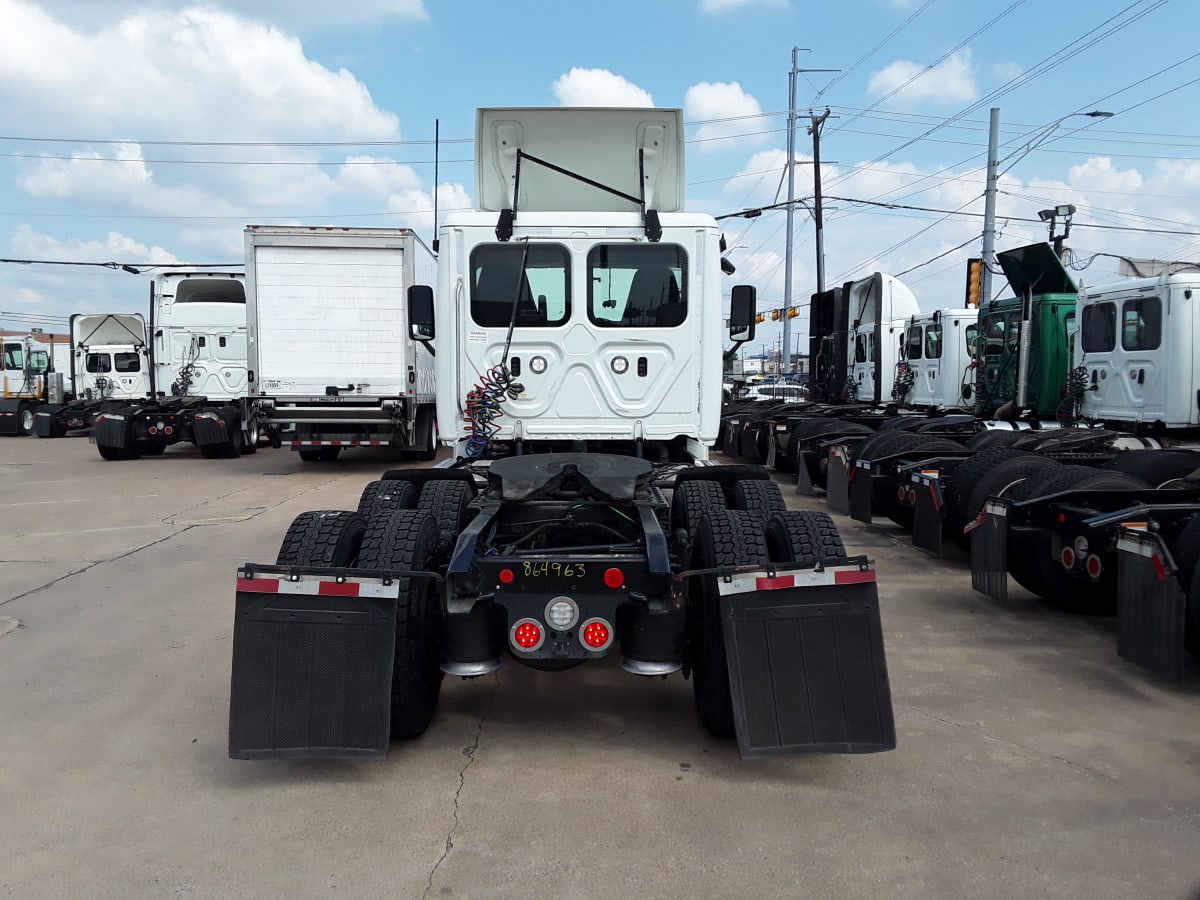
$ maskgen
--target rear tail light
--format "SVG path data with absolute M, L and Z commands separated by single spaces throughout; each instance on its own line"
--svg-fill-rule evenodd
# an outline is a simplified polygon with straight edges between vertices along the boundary
M 1089 577 L 1093 579 L 1098 579 L 1102 573 L 1103 569 L 1102 561 L 1098 555 L 1092 554 L 1087 557 L 1086 564 L 1086 570 Z
M 532 619 L 522 619 L 513 625 L 510 634 L 510 639 L 515 648 L 521 651 L 531 652 L 540 648 L 544 641 L 545 634 L 540 624 Z
M 608 622 L 599 618 L 593 618 L 584 622 L 580 630 L 580 638 L 585 647 L 593 651 L 602 651 L 611 645 L 613 638 L 612 628 Z

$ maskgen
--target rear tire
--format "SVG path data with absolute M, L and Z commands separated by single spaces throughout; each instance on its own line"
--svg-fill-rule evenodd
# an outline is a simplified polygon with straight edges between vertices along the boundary
M 418 737 L 427 730 L 436 707 L 442 681 L 439 640 L 441 613 L 435 582 L 431 579 L 402 577 L 396 579 L 400 590 L 396 618 L 396 641 L 393 662 L 391 700 L 391 738 L 408 739 Z M 384 511 L 372 520 L 363 538 L 357 568 L 416 572 L 429 570 L 438 543 L 438 525 L 434 517 L 420 510 L 393 509 Z
M 386 509 L 410 509 L 415 507 L 418 495 L 417 489 L 410 481 L 383 479 L 370 482 L 364 488 L 359 499 L 357 512 L 369 520 L 376 514 Z
M 671 508 L 670 527 L 672 532 L 683 528 L 691 536 L 702 516 L 707 512 L 726 509 L 726 504 L 724 494 L 719 483 L 711 480 L 689 480 L 681 483 L 677 483 L 673 491 Z
M 244 442 L 240 418 L 235 413 L 231 414 L 227 411 L 223 411 L 228 435 L 226 442 L 221 444 L 217 445 L 218 453 L 222 458 L 231 459 L 240 458 L 244 448 Z
M 1122 472 L 1139 478 L 1156 488 L 1171 486 L 1177 482 L 1181 484 L 1185 478 L 1200 469 L 1200 453 L 1174 450 L 1137 449 L 1122 452 L 1105 463 L 1103 469 L 1107 471 Z
M 747 479 L 741 479 L 732 484 L 729 499 L 729 508 L 751 512 L 760 521 L 766 521 L 772 514 L 786 510 L 786 504 L 779 486 L 774 481 Z
M 345 567 L 353 565 L 358 556 L 367 522 L 357 513 L 341 511 L 308 511 L 297 516 L 288 528 L 277 555 L 276 565 Z
M 774 562 L 800 563 L 814 565 L 823 560 L 846 559 L 846 552 L 836 525 L 827 513 L 814 511 L 798 511 L 794 510 L 776 514 L 766 521 L 765 536 L 769 559 Z
M 466 523 L 469 504 L 473 498 L 470 486 L 463 481 L 439 480 L 427 481 L 421 489 L 415 507 L 435 517 L 442 532 L 447 533 L 455 540 Z
M 735 734 L 735 726 L 725 641 L 720 613 L 718 575 L 702 575 L 691 579 L 689 605 L 693 689 L 698 715 L 706 730 L 715 737 L 728 738 Z M 698 568 L 764 564 L 769 561 L 762 523 L 745 511 L 715 510 L 703 515 L 696 527 L 693 565 Z

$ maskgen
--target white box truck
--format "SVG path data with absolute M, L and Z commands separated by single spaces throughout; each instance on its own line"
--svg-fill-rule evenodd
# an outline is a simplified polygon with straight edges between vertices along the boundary
M 419 459 L 432 459 L 437 449 L 432 350 L 407 336 L 407 290 L 410 285 L 434 282 L 435 257 L 410 229 L 251 225 L 245 229 L 249 338 L 249 396 L 262 427 L 274 445 L 289 444 L 305 461 L 334 460 L 345 446 L 383 446 L 397 448 Z

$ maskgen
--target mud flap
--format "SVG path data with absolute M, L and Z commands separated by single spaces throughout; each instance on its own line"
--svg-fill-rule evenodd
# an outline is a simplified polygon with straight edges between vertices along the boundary
M 0 400 L 0 436 L 16 436 L 20 434 L 20 418 L 19 413 L 22 401 L 14 400 Z
M 911 474 L 911 482 L 916 496 L 912 537 L 912 544 L 940 556 L 942 552 L 943 531 L 945 510 L 938 474 L 920 472 Z
M 258 566 L 239 569 L 236 598 L 229 727 L 229 757 L 238 759 L 383 758 L 389 743 L 391 682 L 399 585 L 393 580 L 355 576 L 351 582 L 337 570 Z
M 836 445 L 828 449 L 828 462 L 826 496 L 827 507 L 831 512 L 843 515 L 850 515 L 850 483 L 851 473 L 848 463 L 846 446 Z
M 805 451 L 801 450 L 797 455 L 797 480 L 794 494 L 806 496 L 816 496 L 816 489 L 811 477 L 808 464 L 808 458 L 811 454 L 810 451 Z
M 38 407 L 35 411 L 33 429 L 35 435 L 44 438 L 56 438 L 65 436 L 67 430 L 62 411 L 65 407 L 60 404 L 46 404 Z
M 229 436 L 225 423 L 218 417 L 205 414 L 194 416 L 192 424 L 194 438 L 196 446 L 222 445 L 228 442 Z
M 109 413 L 98 419 L 93 426 L 91 436 L 91 442 L 100 446 L 119 448 L 124 448 L 126 444 L 127 424 L 124 415 Z
M 1007 550 L 1008 546 L 1008 502 L 1003 500 L 987 500 L 978 518 L 967 527 L 972 528 L 971 555 L 972 589 L 1002 603 L 1007 602 L 1008 572 Z
M 895 749 L 896 737 L 874 571 L 864 563 L 787 572 L 740 575 L 718 581 L 736 730 L 742 758 L 815 753 L 867 753 Z
M 1123 530 L 1118 539 L 1117 652 L 1123 658 L 1173 682 L 1184 682 L 1187 670 L 1187 654 L 1185 639 L 1187 598 L 1179 583 L 1174 562 L 1157 535 Z
M 873 482 L 871 461 L 867 460 L 856 460 L 856 466 L 849 487 L 849 499 L 850 515 L 852 519 L 868 524 L 872 524 L 872 503 L 874 486 Z

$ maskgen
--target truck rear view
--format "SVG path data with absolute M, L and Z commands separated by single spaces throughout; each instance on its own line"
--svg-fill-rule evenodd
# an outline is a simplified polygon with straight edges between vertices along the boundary
M 286 443 L 306 461 L 334 460 L 348 446 L 385 446 L 405 451 L 419 458 L 431 459 L 436 451 L 432 353 L 407 336 L 407 288 L 413 284 L 433 282 L 434 258 L 414 232 L 406 229 L 249 226 L 245 233 L 250 332 L 249 394 L 263 428 L 274 444 Z

